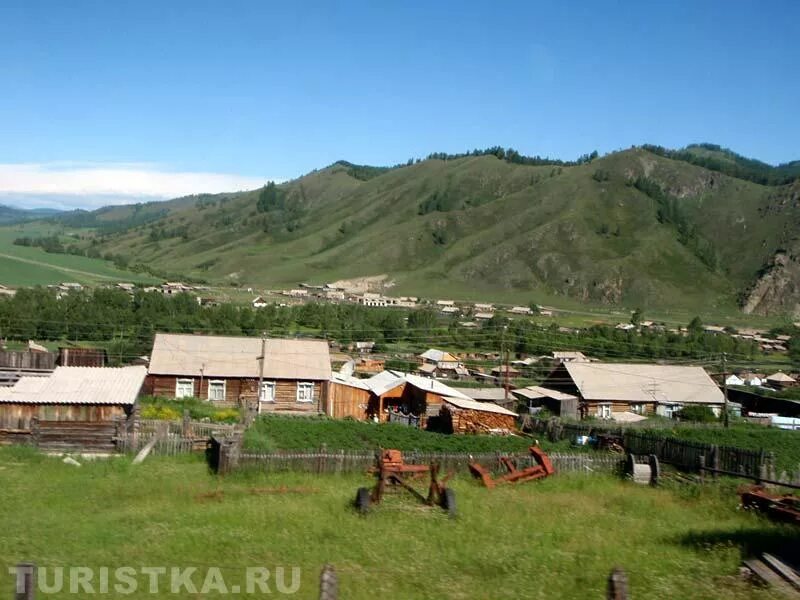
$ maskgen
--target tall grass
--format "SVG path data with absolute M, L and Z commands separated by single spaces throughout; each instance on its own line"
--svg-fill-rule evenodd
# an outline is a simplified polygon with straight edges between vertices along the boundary
M 738 510 L 735 490 L 725 487 L 654 489 L 599 476 L 557 476 L 531 484 L 487 490 L 468 478 L 456 478 L 451 484 L 457 495 L 459 518 L 450 521 L 440 509 L 425 509 L 405 494 L 393 496 L 363 519 L 350 506 L 356 487 L 369 484 L 368 477 L 241 473 L 222 480 L 209 474 L 204 463 L 191 457 L 153 458 L 135 468 L 125 457 L 89 463 L 78 468 L 25 452 L 0 450 L 0 529 L 0 562 L 9 565 L 28 560 L 43 566 L 175 566 L 220 567 L 226 581 L 241 582 L 243 566 L 300 566 L 303 580 L 297 598 L 316 598 L 321 566 L 331 562 L 339 575 L 340 597 L 350 599 L 603 598 L 606 578 L 614 565 L 621 565 L 629 575 L 632 598 L 757 599 L 774 597 L 769 590 L 749 587 L 736 576 L 743 547 L 800 544 L 797 530 L 771 523 L 754 514 Z M 13 589 L 6 568 L 0 569 L 0 591 Z M 129 598 L 156 598 L 142 589 Z M 46 598 L 75 598 L 66 593 Z

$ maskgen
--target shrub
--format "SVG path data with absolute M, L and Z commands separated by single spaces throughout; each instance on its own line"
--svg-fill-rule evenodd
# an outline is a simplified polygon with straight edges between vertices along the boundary
M 705 406 L 696 405 L 694 406 L 686 406 L 677 413 L 677 417 L 681 420 L 705 423 L 713 422 L 717 420 L 717 418 L 709 407 Z
M 153 405 L 148 405 L 143 408 L 141 412 L 141 417 L 145 419 L 172 420 L 179 420 L 182 416 L 180 412 L 170 407 Z

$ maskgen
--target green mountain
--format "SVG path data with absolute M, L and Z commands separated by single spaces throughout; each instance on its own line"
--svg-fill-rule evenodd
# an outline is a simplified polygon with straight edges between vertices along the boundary
M 53 209 L 47 209 L 43 208 L 37 209 L 21 209 L 6 205 L 0 204 L 0 225 L 6 225 L 39 219 L 58 214 L 60 211 Z
M 621 151 L 598 159 L 591 154 L 574 163 L 552 163 L 506 151 L 433 158 L 391 168 L 369 167 L 340 162 L 287 183 L 244 193 L 184 198 L 163 203 L 86 213 L 83 225 L 94 229 L 78 243 L 83 249 L 123 257 L 130 263 L 211 281 L 275 287 L 374 276 L 394 294 L 404 293 L 432 297 L 452 296 L 515 302 L 559 300 L 631 307 L 742 308 L 762 315 L 796 311 L 800 305 L 800 237 L 800 187 L 798 163 L 772 167 L 709 144 L 672 151 L 650 146 Z

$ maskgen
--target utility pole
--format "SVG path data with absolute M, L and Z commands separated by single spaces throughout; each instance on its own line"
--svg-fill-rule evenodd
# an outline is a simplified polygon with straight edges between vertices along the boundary
M 504 325 L 501 340 L 501 351 L 505 353 L 504 361 L 505 365 L 504 382 L 504 404 L 507 405 L 509 397 L 509 352 L 506 346 L 505 341 L 505 334 L 507 326 L 508 325 Z
M 723 419 L 724 427 L 727 428 L 729 427 L 728 395 L 727 378 L 727 356 L 724 351 L 722 354 L 722 370 L 723 384 L 724 406 L 724 412 Z
M 262 332 L 261 347 L 261 354 L 258 358 L 260 362 L 258 387 L 257 394 L 257 410 L 260 415 L 261 408 L 263 389 L 264 368 L 265 364 L 266 349 L 267 331 Z

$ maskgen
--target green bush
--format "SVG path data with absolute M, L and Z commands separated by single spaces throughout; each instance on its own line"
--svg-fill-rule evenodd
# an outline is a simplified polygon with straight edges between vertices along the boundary
M 708 406 L 694 405 L 683 407 L 677 414 L 679 419 L 685 421 L 708 423 L 717 421 L 717 418 L 711 409 Z

